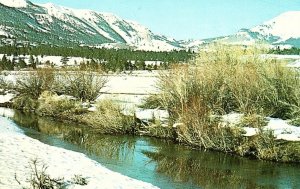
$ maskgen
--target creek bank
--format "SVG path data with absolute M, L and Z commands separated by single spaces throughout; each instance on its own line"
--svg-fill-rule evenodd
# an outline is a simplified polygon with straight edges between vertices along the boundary
M 29 162 L 34 159 L 36 159 L 48 166 L 47 173 L 53 178 L 64 178 L 69 181 L 75 175 L 82 175 L 89 182 L 84 186 L 73 184 L 68 185 L 67 188 L 77 189 L 82 188 L 102 188 L 100 189 L 107 188 L 107 189 L 120 188 L 129 189 L 134 188 L 153 189 L 157 187 L 147 183 L 133 179 L 115 172 L 109 170 L 98 163 L 90 159 L 83 154 L 44 144 L 34 139 L 25 136 L 19 128 L 10 120 L 8 118 L 0 117 L 0 163 L 0 188 L 4 189 L 13 188 L 17 189 L 29 186 L 28 180 L 31 173 Z M 16 180 L 17 177 L 18 183 Z

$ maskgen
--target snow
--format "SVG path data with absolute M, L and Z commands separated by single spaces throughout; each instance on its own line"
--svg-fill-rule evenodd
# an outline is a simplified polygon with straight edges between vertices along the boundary
M 14 110 L 7 108 L 0 107 L 0 116 L 9 117 L 13 117 L 14 115 Z M 0 131 L 1 133 L 1 129 Z
M 282 41 L 286 40 L 290 38 L 300 38 L 300 21 L 299 23 L 300 17 L 300 11 L 290 11 L 282 14 L 262 24 L 251 29 L 251 31 L 261 33 L 262 35 L 269 36 L 271 35 L 281 37 L 280 41 Z
M 1 29 L 0 27 L 0 36 L 4 36 L 8 37 L 9 35 L 6 31 L 2 30 Z
M 268 125 L 265 127 L 264 128 L 265 130 L 269 130 L 274 132 L 274 136 L 278 139 L 282 139 L 290 141 L 300 141 L 300 127 L 297 127 L 289 124 L 287 120 L 283 120 L 274 118 L 268 118 L 269 120 Z
M 69 180 L 76 175 L 82 175 L 82 177 L 87 178 L 88 184 L 89 185 L 83 186 L 73 184 L 68 186 L 67 188 L 98 189 L 130 189 L 134 188 L 145 189 L 153 189 L 157 187 L 147 183 L 133 179 L 115 172 L 113 172 L 102 166 L 98 163 L 90 159 L 83 154 L 47 145 L 26 136 L 20 131 L 14 123 L 7 118 L 0 117 L 0 177 L 0 189 L 9 189 L 13 188 L 16 189 L 23 188 L 15 181 L 15 174 L 18 180 L 22 183 L 23 186 L 29 186 L 25 179 L 28 179 L 30 175 L 29 162 L 34 159 L 36 159 L 40 162 L 44 163 L 48 166 L 47 173 L 53 178 L 64 177 L 65 180 Z
M 221 119 L 223 126 L 228 125 L 234 125 L 240 122 L 243 116 L 243 114 L 234 113 L 230 113 L 230 114 L 223 115 L 221 118 Z
M 62 66 L 62 61 L 61 63 L 62 56 L 42 56 L 38 55 L 40 56 L 33 56 L 33 57 L 35 61 L 37 57 L 38 59 L 38 61 L 43 64 L 46 64 L 44 63 L 48 62 L 52 63 L 57 66 Z M 81 62 L 83 62 L 91 61 L 91 59 L 84 58 L 78 57 L 68 57 L 67 65 L 75 65 L 75 61 L 76 62 L 78 66 Z M 28 55 L 23 56 L 23 55 L 18 56 L 24 60 L 26 64 L 29 64 L 29 60 L 30 56 Z M 10 56 L 6 55 L 7 59 L 11 60 L 15 57 L 12 55 Z M 1 60 L 4 54 L 0 54 L 0 58 Z M 18 62 L 18 59 L 17 60 Z
M 155 84 L 157 83 L 158 79 L 159 78 L 155 77 L 156 73 L 155 72 L 151 73 L 148 74 L 152 74 L 150 76 L 144 75 L 146 76 L 141 75 L 137 75 L 133 74 L 134 75 L 123 74 L 113 75 L 109 75 L 106 77 L 108 82 L 107 83 L 105 87 L 101 89 L 100 93 L 119 94 L 138 94 L 147 95 L 154 94 L 158 93 L 158 89 L 156 89 Z
M 261 57 L 264 58 L 268 58 L 283 59 L 297 59 L 295 60 L 299 59 L 300 61 L 300 55 L 286 55 L 272 54 L 262 54 Z
M 26 0 L 0 0 L 0 3 L 6 6 L 11 7 L 20 8 L 27 7 L 28 1 Z
M 300 66 L 300 59 L 298 60 L 297 60 L 294 62 L 288 64 L 287 67 L 299 68 Z
M 262 130 L 266 131 L 270 131 L 273 132 L 274 137 L 278 140 L 283 139 L 281 140 L 292 141 L 300 141 L 300 127 L 292 126 L 294 125 L 288 124 L 289 120 L 284 120 L 277 118 L 272 118 L 268 117 L 266 118 L 267 122 L 267 126 L 262 127 Z M 227 126 L 231 127 L 238 126 L 238 125 L 242 120 L 243 114 L 236 113 L 232 113 L 221 116 L 221 122 L 222 126 Z M 245 132 L 244 136 L 248 137 L 256 135 L 261 131 L 257 128 L 247 127 L 240 126 Z
M 147 28 L 136 22 L 132 21 L 128 21 L 121 18 L 113 14 L 109 13 L 105 13 L 97 12 L 90 10 L 86 10 L 74 9 L 61 6 L 55 5 L 51 3 L 41 4 L 41 6 L 47 11 L 49 15 L 53 16 L 59 19 L 73 24 L 82 27 L 86 29 L 86 32 L 96 35 L 96 33 L 91 32 L 87 26 L 87 25 L 94 29 L 101 35 L 111 40 L 115 43 L 124 43 L 118 39 L 114 38 L 115 33 L 111 33 L 99 26 L 99 22 L 102 19 L 108 24 L 110 28 L 124 39 L 127 45 L 136 48 L 137 50 L 156 51 L 166 51 L 179 50 L 182 48 L 175 47 L 168 42 L 177 42 L 171 38 L 165 38 L 162 36 L 156 36 L 162 38 L 162 40 L 156 40 L 154 34 Z M 112 46 L 107 44 L 104 46 Z
M 154 119 L 162 121 L 167 121 L 169 117 L 168 111 L 164 110 L 154 109 L 136 109 L 136 110 L 135 114 L 138 119 L 146 121 L 152 120 Z
M 243 130 L 247 133 L 243 134 L 243 136 L 247 136 L 247 137 L 256 135 L 259 131 L 259 129 L 258 128 L 244 127 L 243 126 Z
M 3 103 L 11 102 L 12 99 L 16 97 L 16 95 L 15 94 L 7 93 L 8 94 L 0 95 L 0 104 L 5 104 Z

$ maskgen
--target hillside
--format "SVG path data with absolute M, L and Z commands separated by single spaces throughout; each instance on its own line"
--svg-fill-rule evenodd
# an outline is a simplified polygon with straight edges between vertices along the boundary
M 27 0 L 0 0 L 0 29 L 0 40 L 1 44 L 26 44 L 28 43 L 37 45 L 40 44 L 45 44 L 65 46 L 71 46 L 75 45 L 99 47 L 112 48 L 130 48 L 139 50 L 156 51 L 167 51 L 185 49 L 186 45 L 185 43 L 174 39 L 152 33 L 149 29 L 133 21 L 125 20 L 115 15 L 108 13 L 102 13 L 89 10 L 78 10 L 55 5 L 51 3 L 40 5 L 34 4 Z
M 292 46 L 300 48 L 300 11 L 290 11 L 282 14 L 272 19 L 250 29 L 242 29 L 235 34 L 219 38 L 214 38 L 209 41 L 218 41 L 227 43 L 234 44 L 250 45 L 258 42 L 263 43 L 270 44 L 274 46 L 281 46 L 288 47 Z

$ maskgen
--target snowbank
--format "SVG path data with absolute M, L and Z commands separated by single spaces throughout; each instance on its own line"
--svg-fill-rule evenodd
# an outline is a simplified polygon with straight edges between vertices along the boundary
M 119 75 L 113 75 L 107 76 L 107 81 L 108 81 L 106 85 L 100 92 L 104 93 L 127 94 L 156 94 L 158 91 L 155 85 L 158 79 L 158 78 L 154 76 L 126 75 L 121 74 Z
M 104 189 L 110 189 L 114 188 L 123 189 L 131 189 L 135 188 L 142 189 L 153 189 L 157 187 L 147 183 L 133 179 L 115 172 L 113 172 L 102 166 L 98 163 L 88 158 L 83 154 L 55 147 L 47 145 L 26 136 L 20 131 L 14 123 L 7 118 L 0 117 L 0 189 L 22 188 L 15 179 L 15 174 L 24 187 L 27 185 L 26 180 L 30 175 L 30 171 L 29 164 L 30 160 L 38 158 L 38 160 L 48 165 L 47 173 L 53 178 L 63 177 L 67 180 L 71 180 L 75 175 L 81 175 L 87 179 L 88 185 L 84 186 L 76 185 L 69 185 L 68 188 Z
M 164 110 L 154 109 L 141 109 L 137 108 L 135 112 L 136 118 L 141 119 L 139 120 L 147 121 L 147 122 L 154 119 L 162 121 L 167 121 L 169 117 L 168 111 Z
M 2 104 L 7 103 L 12 101 L 12 99 L 16 97 L 16 95 L 11 93 L 6 93 L 8 94 L 0 95 L 0 104 Z
M 281 140 L 292 141 L 300 141 L 300 127 L 297 127 L 292 125 L 288 123 L 288 120 L 284 120 L 276 118 L 272 118 L 266 117 L 267 124 L 268 125 L 262 128 L 265 131 L 272 131 L 275 138 L 278 140 L 283 139 Z M 233 113 L 225 115 L 224 114 L 221 118 L 221 122 L 223 126 L 233 126 L 238 124 L 242 121 L 243 114 Z M 247 127 L 242 127 L 242 128 L 245 132 L 246 133 L 242 135 L 244 136 L 253 136 L 259 133 L 259 129 L 257 128 Z
M 300 59 L 298 60 L 297 60 L 294 62 L 288 64 L 287 67 L 295 68 L 299 68 L 300 66 Z

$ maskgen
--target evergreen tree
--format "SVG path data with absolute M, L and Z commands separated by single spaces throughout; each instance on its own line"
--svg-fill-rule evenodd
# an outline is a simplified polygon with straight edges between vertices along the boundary
M 32 66 L 34 63 L 34 59 L 33 55 L 30 55 L 29 59 L 29 63 L 31 67 L 32 67 Z
M 18 66 L 18 67 L 22 69 L 22 68 L 26 68 L 27 66 L 24 60 L 25 59 L 23 59 L 19 57 Z
M 60 62 L 64 65 L 67 65 L 67 63 L 69 60 L 69 58 L 65 56 L 62 57 Z

